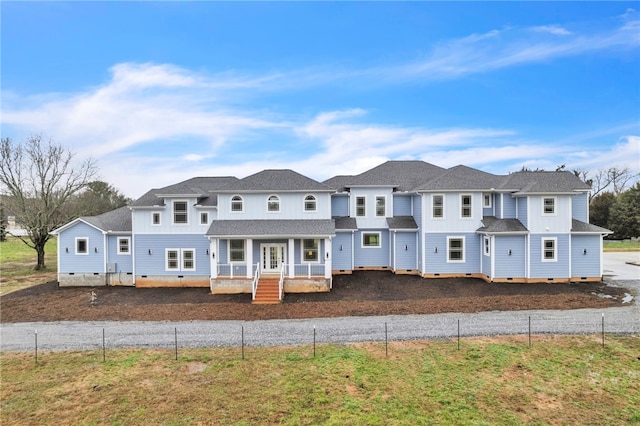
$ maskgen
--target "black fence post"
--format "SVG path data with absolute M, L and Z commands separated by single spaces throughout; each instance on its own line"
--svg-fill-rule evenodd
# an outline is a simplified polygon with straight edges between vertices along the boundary
M 528 338 L 529 348 L 531 348 L 531 316 L 529 316 L 528 319 Z
M 316 355 L 316 327 L 314 324 L 313 331 L 313 356 L 315 359 Z
M 37 330 L 34 330 L 35 334 L 35 360 L 36 366 L 38 363 L 38 343 L 37 334 Z
M 178 353 L 177 336 L 177 328 L 178 327 L 174 328 L 174 333 L 175 351 L 175 359 L 177 362 L 178 358 Z
M 458 319 L 457 322 L 457 346 L 458 352 L 460 349 L 460 319 Z
M 241 326 L 241 340 L 242 356 L 242 360 L 246 359 L 245 358 L 245 353 L 244 346 L 245 348 L 244 339 L 244 326 Z
M 388 331 L 387 322 L 385 322 L 385 356 L 388 357 Z
M 106 360 L 106 356 L 105 341 L 105 330 L 103 327 L 102 334 L 102 346 L 103 362 L 107 361 Z

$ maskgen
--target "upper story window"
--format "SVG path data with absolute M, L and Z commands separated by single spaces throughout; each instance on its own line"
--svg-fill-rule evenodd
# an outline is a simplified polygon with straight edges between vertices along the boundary
M 557 262 L 557 238 L 542 238 L 542 262 Z
M 156 225 L 157 226 L 161 224 L 161 216 L 159 212 L 153 212 L 152 215 L 152 225 Z
M 555 205 L 556 201 L 555 197 L 544 197 L 543 200 L 543 215 L 555 215 Z
M 231 198 L 231 212 L 242 212 L 243 210 L 243 198 L 238 195 L 236 195 Z
M 470 195 L 462 195 L 460 196 L 461 204 L 461 218 L 471 218 L 472 216 L 472 196 Z
M 358 196 L 357 198 L 356 196 L 356 216 L 361 217 L 367 216 L 366 215 L 366 197 L 362 196 Z
M 377 196 L 376 199 L 376 216 L 382 216 L 382 217 L 386 216 L 386 205 L 385 207 L 386 201 L 386 197 L 382 196 Z
M 315 196 L 311 195 L 307 195 L 304 200 L 304 211 L 309 212 L 311 212 L 316 211 L 317 207 L 317 200 Z
M 88 239 L 86 238 L 76 238 L 75 241 L 76 245 L 75 254 L 83 255 L 87 255 L 88 253 Z
M 185 201 L 173 201 L 173 224 L 188 224 L 188 219 L 187 202 Z
M 118 238 L 118 254 L 130 254 L 130 238 L 128 237 L 122 237 Z
M 208 224 L 209 219 L 208 212 L 201 212 L 200 215 L 200 221 L 201 225 L 205 225 Z
M 483 194 L 483 207 L 486 208 L 491 208 L 492 206 L 492 195 L 490 194 Z
M 442 195 L 432 195 L 432 218 L 443 218 L 444 216 L 444 196 Z
M 275 195 L 271 195 L 268 199 L 267 204 L 267 211 L 270 212 L 279 212 L 280 210 L 280 201 L 279 197 Z

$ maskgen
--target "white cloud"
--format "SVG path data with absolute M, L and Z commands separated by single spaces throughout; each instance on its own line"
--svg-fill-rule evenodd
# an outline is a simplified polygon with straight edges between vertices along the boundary
M 553 34 L 554 35 L 567 36 L 572 34 L 572 32 L 562 27 L 554 25 L 545 25 L 541 26 L 536 26 L 531 28 L 533 31 L 538 32 Z

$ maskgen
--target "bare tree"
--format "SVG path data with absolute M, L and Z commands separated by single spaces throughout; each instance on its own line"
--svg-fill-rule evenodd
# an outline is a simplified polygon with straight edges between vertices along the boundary
M 45 245 L 50 237 L 50 232 L 71 219 L 65 211 L 64 206 L 71 197 L 83 188 L 93 179 L 97 172 L 95 160 L 89 159 L 76 166 L 72 162 L 74 154 L 62 147 L 51 142 L 43 143 L 41 136 L 31 136 L 22 145 L 13 143 L 10 138 L 2 138 L 0 145 L 0 193 L 7 195 L 3 199 L 6 209 L 16 216 L 27 232 L 27 237 L 19 237 L 22 241 L 37 252 L 36 271 L 45 268 Z

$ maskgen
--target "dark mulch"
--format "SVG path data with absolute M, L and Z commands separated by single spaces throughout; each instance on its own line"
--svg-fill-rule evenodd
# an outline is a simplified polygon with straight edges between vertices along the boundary
M 424 314 L 454 312 L 474 312 L 498 310 L 561 309 L 597 308 L 620 306 L 626 289 L 608 286 L 604 283 L 550 284 L 487 283 L 481 280 L 468 278 L 452 279 L 425 279 L 416 276 L 396 275 L 388 272 L 357 271 L 352 275 L 334 276 L 332 292 L 326 293 L 287 294 L 283 303 L 276 305 L 251 305 L 251 295 L 211 295 L 207 288 L 160 288 L 156 289 L 125 287 L 58 288 L 56 282 L 50 282 L 11 293 L 0 297 L 0 322 L 54 321 L 73 320 L 85 321 L 100 320 L 258 320 L 262 319 L 332 317 L 362 315 Z M 91 292 L 96 294 L 95 303 L 91 304 Z M 602 298 L 608 294 L 613 298 Z

